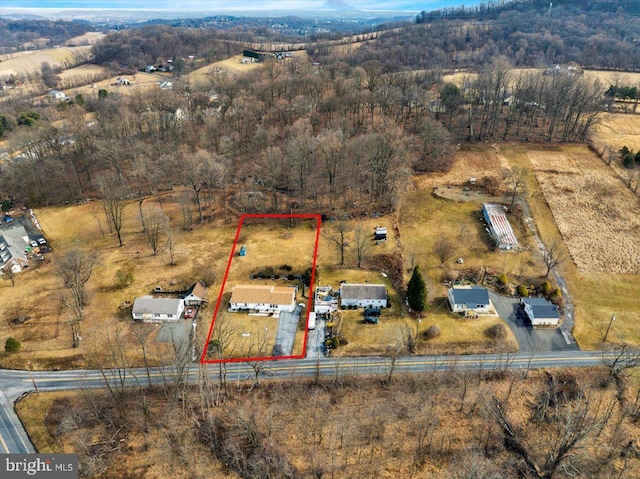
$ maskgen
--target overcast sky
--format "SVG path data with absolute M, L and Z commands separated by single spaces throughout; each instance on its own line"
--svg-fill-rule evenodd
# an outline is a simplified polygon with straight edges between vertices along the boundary
M 409 10 L 413 11 L 430 10 L 450 6 L 456 6 L 461 4 L 472 5 L 481 1 L 447 0 L 424 0 L 420 1 L 404 0 L 269 0 L 260 1 L 256 0 L 107 0 L 0 0 L 0 14 L 3 8 L 39 8 L 63 9 L 67 8 L 130 9 L 159 10 L 194 10 L 215 12 L 219 11 L 262 10 L 313 10 L 330 8 L 346 4 L 358 10 Z

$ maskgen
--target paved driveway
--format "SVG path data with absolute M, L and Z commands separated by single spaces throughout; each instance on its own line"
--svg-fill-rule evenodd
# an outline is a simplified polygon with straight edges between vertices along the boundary
M 278 328 L 272 354 L 275 356 L 288 356 L 292 355 L 295 336 L 297 331 L 299 318 L 302 309 L 298 304 L 293 312 L 279 312 Z
M 560 329 L 534 329 L 524 314 L 519 307 L 519 299 L 502 296 L 490 291 L 490 298 L 499 316 L 506 321 L 516 337 L 520 347 L 520 352 L 564 351 L 575 351 L 580 350 L 575 342 L 568 342 Z
M 316 317 L 315 329 L 309 331 L 307 341 L 307 350 L 306 357 L 316 359 L 324 356 L 324 344 L 325 334 L 326 320 L 321 317 Z

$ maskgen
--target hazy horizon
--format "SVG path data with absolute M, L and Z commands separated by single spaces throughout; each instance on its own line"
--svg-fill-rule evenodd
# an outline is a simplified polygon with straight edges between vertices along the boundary
M 481 0 L 425 0 L 421 1 L 401 0 L 384 0 L 380 1 L 360 0 L 271 0 L 260 2 L 253 0 L 218 0 L 214 1 L 196 0 L 173 1 L 167 0 L 3 0 L 0 9 L 0 15 L 14 13 L 29 13 L 29 11 L 100 10 L 181 11 L 208 12 L 214 13 L 221 12 L 276 12 L 310 10 L 374 11 L 389 12 L 416 12 L 463 5 L 470 6 L 478 4 Z

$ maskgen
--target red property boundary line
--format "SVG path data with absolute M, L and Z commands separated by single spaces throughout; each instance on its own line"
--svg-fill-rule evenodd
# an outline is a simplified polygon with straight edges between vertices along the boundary
M 320 235 L 321 219 L 321 214 L 243 214 L 240 218 L 239 224 L 231 251 L 220 291 L 211 322 L 203 352 L 200 359 L 201 364 L 258 361 L 272 360 L 291 359 L 301 359 L 306 357 L 306 353 L 308 336 L 308 325 L 314 286 L 317 263 L 317 254 Z M 304 336 L 302 355 L 277 356 L 271 356 L 251 358 L 206 359 L 207 351 L 214 327 L 216 318 L 218 314 L 230 269 L 244 220 L 248 218 L 254 218 L 263 219 L 267 218 L 278 219 L 316 219 L 317 223 L 310 285 L 309 288 L 309 296 L 306 309 L 307 313 Z

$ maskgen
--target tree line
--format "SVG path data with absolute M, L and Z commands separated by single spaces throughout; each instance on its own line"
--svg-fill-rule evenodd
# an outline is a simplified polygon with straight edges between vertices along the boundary
M 538 2 L 509 2 L 496 18 L 451 20 L 439 18 L 432 21 L 406 26 L 400 29 L 384 32 L 376 42 L 370 42 L 353 52 L 347 61 L 358 63 L 373 59 L 383 62 L 390 70 L 396 71 L 419 68 L 434 69 L 467 68 L 475 69 L 499 56 L 505 56 L 514 66 L 531 67 L 546 67 L 552 64 L 576 62 L 586 68 L 599 68 L 629 70 L 640 70 L 640 53 L 637 48 L 637 33 L 640 29 L 640 18 L 637 13 L 600 11 L 588 9 L 593 2 L 563 2 L 555 4 L 549 14 L 549 2 L 544 2 L 544 7 Z M 331 51 L 320 51 L 317 60 L 324 63 L 331 60 Z

